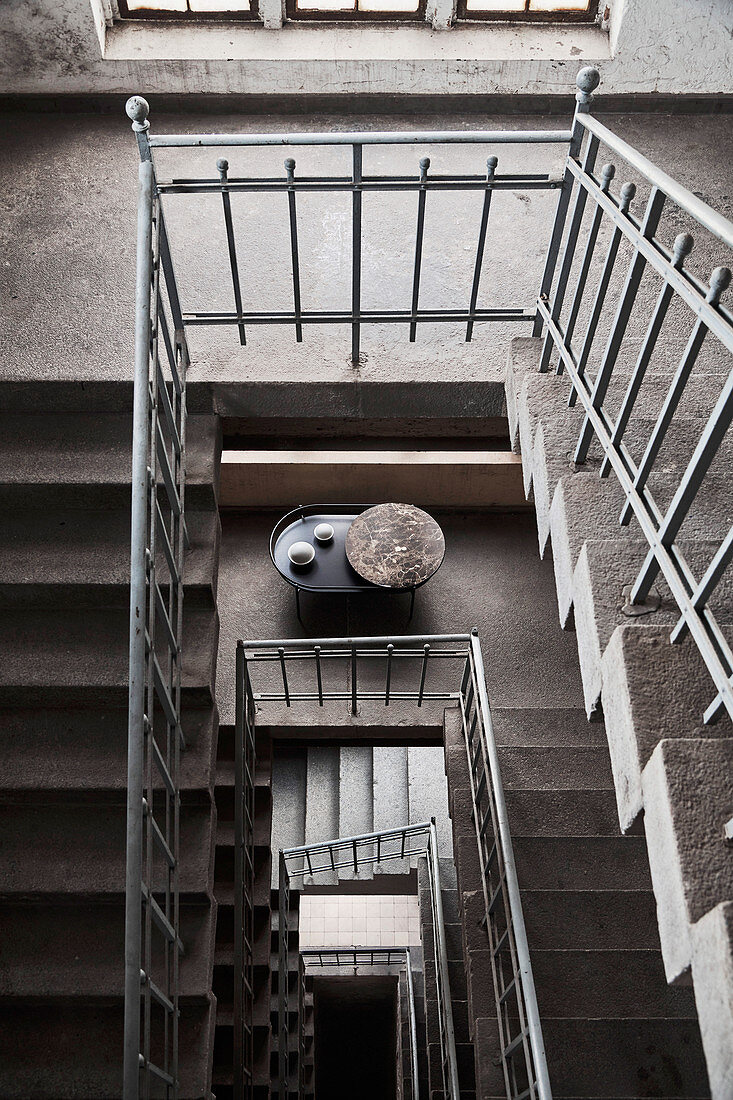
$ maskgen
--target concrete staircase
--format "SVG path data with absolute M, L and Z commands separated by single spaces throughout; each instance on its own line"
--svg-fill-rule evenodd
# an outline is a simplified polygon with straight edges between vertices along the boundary
M 712 1093 L 717 1098 L 733 1096 L 733 942 L 730 915 L 733 896 L 733 861 L 722 830 L 733 809 L 733 729 L 727 716 L 713 726 L 703 726 L 702 714 L 715 692 L 692 640 L 672 647 L 668 637 L 677 617 L 674 602 L 662 578 L 644 607 L 629 608 L 624 589 L 634 581 L 647 549 L 633 520 L 627 529 L 617 525 L 623 499 L 615 479 L 598 480 L 600 457 L 596 448 L 583 468 L 572 465 L 572 454 L 583 417 L 579 409 L 567 409 L 568 380 L 537 373 L 540 343 L 532 339 L 513 341 L 506 383 L 510 427 L 515 446 L 521 447 L 527 491 L 534 495 L 541 552 L 551 540 L 561 623 L 575 627 L 587 713 L 603 711 L 619 822 L 624 830 L 632 829 L 642 813 L 667 981 L 677 982 L 692 974 Z M 715 362 L 706 361 L 707 374 L 695 373 L 660 458 L 652 489 L 662 505 L 668 501 L 723 382 Z M 726 440 L 683 530 L 682 548 L 693 566 L 706 559 L 730 526 L 730 440 Z M 627 433 L 630 451 L 638 457 L 669 381 L 667 375 L 649 379 Z M 733 622 L 733 585 L 726 577 L 715 596 L 715 615 L 723 625 Z M 626 381 L 620 371 L 617 387 Z
M 492 710 L 553 1094 L 556 1098 L 709 1097 L 692 989 L 666 986 L 655 918 L 655 908 L 643 837 L 638 831 L 625 837 L 618 828 L 611 772 L 602 723 L 588 724 L 582 710 Z M 446 711 L 446 751 L 460 900 L 461 937 L 466 962 L 469 1033 L 476 1050 L 476 1095 L 483 1100 L 505 1096 L 498 1053 L 498 1033 L 474 826 L 471 820 L 469 779 L 459 715 Z
M 34 388 L 10 388 L 0 447 L 0 557 L 4 563 L 0 591 L 0 807 L 2 842 L 0 846 L 0 1095 L 9 1098 L 107 1098 L 121 1093 L 124 938 L 130 460 L 129 391 L 108 387 L 103 399 L 79 386 L 66 395 L 65 412 L 40 415 Z M 185 949 L 181 971 L 181 1098 L 210 1095 L 214 1002 L 211 993 L 216 909 L 212 898 L 213 764 L 218 722 L 213 697 L 218 621 L 216 607 L 219 525 L 216 507 L 220 437 L 214 417 L 189 418 L 189 529 L 192 541 L 186 564 L 183 724 L 189 746 L 182 765 L 181 852 L 181 926 Z
M 316 744 L 307 745 L 281 741 L 276 748 L 273 766 L 273 887 L 277 884 L 276 852 L 282 848 L 390 829 L 436 817 L 442 854 L 450 855 L 451 840 L 447 809 L 447 790 L 441 746 L 411 745 Z M 345 869 L 341 871 L 341 881 L 370 880 L 379 875 L 404 874 L 409 868 L 408 861 L 392 860 L 355 872 Z M 338 876 L 321 874 L 313 882 L 317 885 L 336 885 Z

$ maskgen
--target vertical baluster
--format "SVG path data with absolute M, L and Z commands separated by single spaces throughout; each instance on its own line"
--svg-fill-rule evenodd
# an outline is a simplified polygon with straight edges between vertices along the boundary
M 696 611 L 701 615 L 704 611 L 707 603 L 724 572 L 733 558 L 733 527 L 731 527 L 691 597 L 691 601 Z M 670 639 L 671 643 L 679 643 L 687 634 L 690 627 L 683 616 L 678 622 L 671 634 Z
M 704 323 L 699 318 L 694 326 L 656 422 L 634 480 L 634 486 L 638 493 L 643 491 L 681 398 L 708 330 Z M 730 282 L 730 272 L 725 268 L 716 268 L 712 273 L 706 300 L 711 305 L 717 305 L 722 294 Z M 632 518 L 633 510 L 631 503 L 627 500 L 620 517 L 620 524 L 626 527 Z
M 394 645 L 390 643 L 387 646 L 387 665 L 386 676 L 385 699 L 385 706 L 389 706 L 390 696 L 391 672 L 392 657 L 394 649 Z
M 356 366 L 359 362 L 360 346 L 360 311 L 361 287 L 362 218 L 362 193 L 361 186 L 362 180 L 363 146 L 355 144 L 353 148 L 353 187 L 352 210 L 352 346 L 351 357 L 352 365 Z
M 421 708 L 423 698 L 427 669 L 430 652 L 430 645 L 425 643 L 421 672 L 421 676 L 418 695 L 417 706 Z
M 596 292 L 578 361 L 577 371 L 580 379 L 584 379 L 586 367 L 604 304 L 623 234 L 619 227 L 614 227 L 607 251 L 601 276 Z M 628 181 L 622 186 L 619 197 L 619 210 L 626 215 L 636 192 L 636 186 Z M 577 391 L 573 385 L 568 400 L 569 407 L 573 407 L 577 399 Z
M 566 162 L 553 228 L 538 296 L 540 300 L 548 301 L 554 276 L 557 260 L 564 231 L 566 217 L 572 190 L 574 177 Z M 578 90 L 576 94 L 576 108 L 567 160 L 574 159 L 579 155 L 585 131 L 578 121 L 578 114 L 589 113 L 592 100 L 592 94 L 600 82 L 600 76 L 597 70 L 591 67 L 585 67 L 577 74 L 576 83 Z M 537 311 L 532 336 L 540 336 L 543 322 L 541 316 Z
M 301 305 L 298 235 L 297 226 L 296 199 L 295 189 L 293 185 L 296 162 L 293 158 L 288 158 L 283 162 L 289 183 L 288 192 L 289 216 L 294 308 L 296 321 L 295 328 L 297 342 L 302 342 L 302 324 L 300 323 Z
M 633 411 L 636 400 L 674 293 L 673 288 L 666 280 L 659 296 L 617 418 L 611 441 L 612 449 L 618 449 Z M 688 234 L 679 234 L 674 243 L 672 265 L 676 270 L 680 270 L 693 247 L 693 238 Z M 605 455 L 599 475 L 603 478 L 607 477 L 611 469 L 610 457 Z
M 498 158 L 492 155 L 486 161 L 487 171 L 486 184 L 483 200 L 472 286 L 469 308 L 469 317 L 466 330 L 466 343 L 471 341 L 474 327 L 480 280 L 484 254 L 495 172 L 498 162 Z
M 317 680 L 319 706 L 323 706 L 324 702 L 323 697 L 322 674 L 321 665 L 321 647 L 317 644 L 314 648 Z
M 597 409 L 602 407 L 625 334 L 631 313 L 646 264 L 646 258 L 639 252 L 635 252 L 627 273 L 625 283 L 612 324 L 603 359 L 596 378 L 591 397 L 593 407 Z M 653 186 L 646 208 L 641 230 L 645 238 L 653 239 L 658 226 L 666 196 L 660 189 Z M 593 429 L 590 420 L 586 415 L 573 460 L 578 464 L 584 464 L 593 436 Z
M 351 707 L 353 716 L 357 714 L 357 655 L 356 646 L 351 646 Z
M 688 513 L 689 509 L 733 419 L 733 371 L 726 380 L 720 395 L 705 427 L 662 522 L 658 533 L 663 546 L 671 547 Z M 631 603 L 644 602 L 660 569 L 653 547 L 648 553 L 630 596 Z M 710 286 L 723 284 L 723 289 L 730 283 L 731 273 L 726 267 L 714 270 Z
M 430 157 L 424 157 L 419 161 L 420 171 L 420 187 L 418 193 L 418 205 L 413 278 L 411 310 L 412 319 L 409 330 L 409 341 L 414 343 L 416 335 L 417 315 L 418 306 L 424 226 L 426 197 L 426 187 L 427 175 L 430 164 Z
M 222 184 L 221 190 L 229 256 L 235 304 L 238 320 L 238 328 L 241 346 L 246 346 L 245 328 L 242 317 L 242 302 L 232 215 L 230 196 L 226 184 L 229 164 L 225 158 L 221 158 L 216 162 Z
M 603 208 L 596 203 L 586 241 L 583 257 L 579 271 L 567 324 L 564 333 L 564 342 L 568 350 L 572 351 L 572 340 L 592 261 L 603 216 Z M 607 195 L 615 173 L 615 168 L 613 164 L 606 164 L 601 168 L 600 177 L 601 191 Z M 564 369 L 563 358 L 559 356 L 556 370 L 556 374 L 562 374 Z
M 572 215 L 570 220 L 563 258 L 552 304 L 551 318 L 559 325 L 566 290 L 575 256 L 575 251 L 588 196 L 586 189 L 578 181 Z M 582 170 L 584 174 L 590 176 L 594 168 L 600 141 L 593 134 L 588 141 L 583 161 Z M 549 328 L 545 338 L 539 369 L 543 373 L 547 371 L 554 344 L 552 335 Z
M 286 706 L 290 707 L 290 698 L 285 656 L 284 655 L 284 647 L 279 647 L 278 652 L 286 704 Z

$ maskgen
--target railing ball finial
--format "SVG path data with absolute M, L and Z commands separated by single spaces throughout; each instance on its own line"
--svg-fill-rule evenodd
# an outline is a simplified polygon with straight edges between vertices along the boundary
M 729 286 L 731 282 L 732 275 L 730 269 L 723 266 L 715 268 L 711 274 L 710 281 L 710 289 L 706 299 L 711 303 L 717 305 L 722 295 Z
M 686 257 L 690 255 L 694 245 L 694 239 L 690 233 L 681 233 L 675 239 L 673 246 L 673 262 L 676 267 L 681 267 Z
M 588 109 L 592 98 L 592 94 L 596 89 L 600 82 L 600 72 L 594 67 L 590 66 L 586 66 L 579 71 L 576 77 L 576 84 L 578 90 L 576 94 L 576 101 L 580 109 Z
M 294 157 L 287 157 L 284 161 L 284 166 L 286 171 L 290 172 L 294 171 L 296 164 Z
M 498 158 L 496 155 L 492 155 L 487 158 L 486 166 L 487 164 L 487 171 L 490 176 L 493 176 L 494 173 L 498 164 Z
M 149 108 L 148 102 L 142 97 L 137 95 L 129 98 L 126 104 L 125 109 L 128 116 L 132 121 L 132 128 L 134 132 L 145 132 L 150 128 L 150 124 L 148 120 Z
M 632 201 L 636 194 L 636 185 L 632 182 L 625 182 L 620 191 L 620 207 L 623 212 L 627 211 Z

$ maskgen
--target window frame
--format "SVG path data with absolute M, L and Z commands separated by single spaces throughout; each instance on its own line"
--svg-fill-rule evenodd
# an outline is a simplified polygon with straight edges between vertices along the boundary
M 586 11 L 557 10 L 553 11 L 529 11 L 530 0 L 525 0 L 525 8 L 521 11 L 467 11 L 467 0 L 457 0 L 456 22 L 479 22 L 560 23 L 570 23 L 595 24 L 601 0 L 591 0 Z
M 311 21 L 334 23 L 372 22 L 379 23 L 389 22 L 406 23 L 426 22 L 427 0 L 418 0 L 418 7 L 414 12 L 394 11 L 377 11 L 339 10 L 327 11 L 315 10 L 299 11 L 297 7 L 297 0 L 286 0 L 286 19 L 295 23 Z M 359 0 L 354 0 L 357 5 Z
M 241 22 L 260 22 L 260 17 L 258 0 L 250 0 L 250 11 L 209 11 L 197 12 L 189 10 L 183 11 L 174 11 L 154 8 L 128 9 L 127 0 L 117 0 L 120 20 L 125 22 L 138 20 L 147 21 L 165 20 L 166 22 L 175 21 L 187 24 L 200 21 L 224 23 L 232 21 Z

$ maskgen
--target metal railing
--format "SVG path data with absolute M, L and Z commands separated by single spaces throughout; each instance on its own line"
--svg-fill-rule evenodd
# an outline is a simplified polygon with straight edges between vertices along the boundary
M 618 521 L 625 527 L 634 517 L 650 548 L 630 593 L 631 604 L 643 604 L 661 571 L 678 606 L 681 616 L 670 637 L 674 644 L 691 634 L 713 679 L 716 694 L 703 717 L 713 723 L 726 710 L 733 718 L 733 653 L 711 607 L 718 585 L 733 556 L 733 525 L 698 575 L 687 561 L 680 545 L 690 513 L 733 420 L 733 367 L 719 377 L 714 407 L 696 435 L 695 447 L 665 506 L 652 488 L 659 458 L 706 340 L 725 356 L 733 352 L 733 314 L 719 303 L 732 278 L 729 267 L 715 267 L 706 286 L 686 267 L 695 242 L 689 233 L 678 234 L 671 250 L 663 244 L 664 231 L 677 223 L 680 215 L 733 250 L 733 223 L 688 191 L 589 114 L 587 104 L 580 104 L 575 118 L 583 139 L 576 152 L 569 153 L 554 236 L 558 244 L 564 232 L 562 261 L 538 302 L 539 316 L 546 331 L 540 370 L 547 371 L 555 357 L 559 374 L 566 370 L 571 384 L 569 405 L 580 403 L 583 419 L 573 460 L 585 464 L 593 437 L 604 452 L 600 475 L 606 479 L 612 470 L 627 498 Z M 639 400 L 645 378 L 667 327 L 679 323 L 672 307 L 688 316 L 686 344 L 669 378 L 661 409 L 654 419 L 640 455 L 628 443 L 630 421 L 644 404 Z M 635 214 L 636 185 L 627 180 L 615 195 L 611 186 L 618 169 L 613 161 L 594 170 L 601 146 L 625 164 L 624 170 L 640 178 L 648 194 L 642 210 Z M 636 355 L 630 356 L 622 348 L 631 321 L 645 309 L 646 330 Z M 657 298 L 650 310 L 637 302 L 644 274 L 657 283 Z M 617 292 L 611 290 L 623 242 L 632 254 Z M 622 370 L 623 398 L 614 403 L 609 392 Z M 611 231 L 604 252 L 598 242 L 605 228 Z M 606 314 L 613 316 L 605 332 L 603 318 Z M 594 263 L 598 269 L 597 281 L 590 278 Z
M 455 1041 L 436 829 L 434 821 L 410 825 L 400 828 L 291 848 L 280 852 L 279 962 L 279 1095 L 281 1100 L 289 1095 L 291 1042 L 290 1001 L 288 994 L 288 977 L 289 969 L 288 916 L 293 880 L 325 873 L 331 874 L 345 868 L 356 871 L 361 867 L 418 856 L 426 856 L 430 889 L 433 950 L 435 963 L 443 1090 L 446 1100 L 460 1100 L 460 1091 Z
M 404 969 L 406 977 L 408 1008 L 408 1018 L 410 1049 L 410 1073 L 412 1089 L 411 1094 L 413 1100 L 419 1100 L 419 1082 L 418 1049 L 413 972 L 409 947 L 350 947 L 339 947 L 300 948 L 300 955 L 306 969 L 313 967 L 324 969 L 330 967 L 342 968 L 349 967 L 354 969 L 397 966 Z
M 242 671 L 247 693 L 258 710 L 270 703 L 323 705 L 332 700 L 347 702 L 355 715 L 363 704 L 391 705 L 411 703 L 417 706 L 454 702 L 460 711 L 471 781 L 474 825 L 478 844 L 500 1040 L 500 1055 L 508 1099 L 515 1100 L 526 1097 L 551 1100 L 551 1090 L 509 824 L 490 712 L 479 638 L 476 631 L 469 634 L 393 637 L 250 641 L 244 643 Z M 288 850 L 280 856 L 280 929 L 286 931 L 290 900 L 290 877 L 353 870 L 363 862 L 377 863 L 385 858 L 385 834 L 371 834 Z M 288 1080 L 287 985 L 280 979 L 280 1076 Z M 426 825 L 398 829 L 388 841 L 391 858 L 400 859 L 410 854 L 408 839 L 411 829 L 426 830 Z M 287 973 L 287 935 L 280 934 L 280 973 Z M 257 673 L 269 682 L 257 691 L 253 679 Z
M 185 743 L 181 725 L 181 643 L 183 616 L 183 567 L 185 542 L 186 373 L 188 354 L 163 218 L 150 161 L 141 163 L 138 223 L 132 484 L 125 962 L 124 1058 L 123 1089 L 126 1100 L 163 1094 L 175 1098 L 178 1094 L 179 962 L 182 949 L 179 921 L 179 762 Z
M 247 1097 L 253 1094 L 254 927 L 254 891 L 255 877 L 254 860 L 255 772 L 256 762 L 255 739 L 255 712 L 253 700 L 244 687 L 244 653 L 242 645 L 238 643 L 236 655 L 234 826 L 234 905 L 233 1076 L 235 1097 Z
M 364 165 L 365 149 L 382 146 L 421 145 L 439 146 L 456 145 L 564 145 L 574 157 L 583 134 L 576 117 L 570 129 L 544 130 L 282 133 L 278 134 L 149 134 L 148 103 L 138 95 L 128 100 L 127 111 L 144 137 L 147 151 L 186 148 L 344 147 L 350 151 L 350 173 L 297 176 L 294 156 L 284 159 L 282 176 L 231 175 L 228 159 L 217 159 L 215 176 L 174 178 L 158 182 L 159 195 L 220 195 L 231 282 L 232 310 L 211 310 L 204 302 L 184 312 L 185 326 L 235 326 L 241 344 L 245 346 L 247 325 L 291 325 L 297 342 L 302 342 L 304 326 L 344 324 L 351 327 L 351 361 L 359 363 L 362 325 L 371 324 L 405 325 L 412 343 L 420 323 L 465 323 L 465 340 L 471 341 L 476 323 L 528 323 L 538 333 L 538 311 L 534 301 L 503 307 L 478 306 L 493 194 L 498 191 L 559 190 L 561 204 L 565 193 L 564 177 L 547 172 L 498 172 L 498 156 L 490 154 L 480 172 L 432 172 L 430 157 L 421 156 L 415 174 L 367 172 Z M 409 250 L 413 259 L 409 303 L 402 308 L 371 309 L 363 306 L 362 255 L 364 236 L 363 196 L 372 193 L 385 195 L 411 193 L 416 195 L 415 232 Z M 303 222 L 298 199 L 316 193 L 351 194 L 351 252 L 350 307 L 345 309 L 304 309 L 303 276 L 299 229 Z M 483 197 L 477 231 L 466 244 L 474 251 L 473 276 L 465 288 L 465 308 L 426 308 L 419 303 L 424 271 L 425 224 L 430 195 L 442 192 L 473 192 Z M 260 279 L 243 280 L 240 249 L 232 195 L 281 195 L 287 199 L 288 256 L 291 272 L 292 310 L 254 309 L 250 304 Z M 539 294 L 546 295 L 554 273 L 560 240 L 548 221 L 548 245 Z

